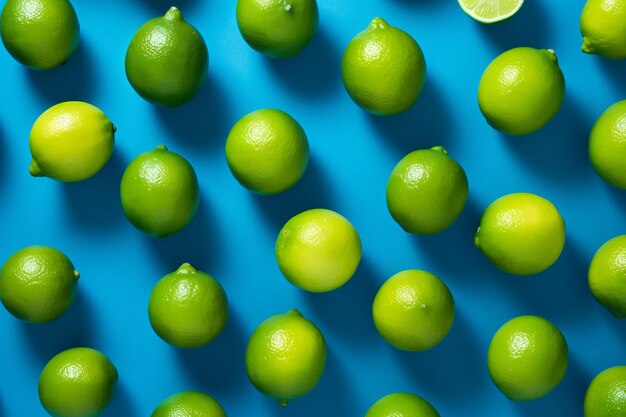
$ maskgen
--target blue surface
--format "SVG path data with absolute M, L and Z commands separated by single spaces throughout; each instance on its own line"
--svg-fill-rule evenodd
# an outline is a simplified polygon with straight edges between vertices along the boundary
M 625 364 L 626 327 L 597 304 L 588 291 L 585 274 L 592 255 L 603 242 L 626 231 L 626 194 L 604 184 L 594 173 L 586 156 L 587 136 L 594 121 L 607 106 L 625 97 L 626 62 L 611 62 L 581 54 L 578 18 L 584 0 L 530 0 L 512 20 L 495 26 L 481 26 L 462 13 L 454 0 L 320 0 L 320 30 L 312 44 L 300 55 L 285 61 L 270 61 L 251 50 L 239 36 L 234 15 L 234 0 L 186 0 L 179 4 L 187 19 L 201 30 L 208 44 L 211 60 L 208 81 L 198 97 L 178 110 L 158 109 L 138 98 L 124 77 L 124 56 L 128 42 L 140 24 L 166 11 L 170 4 L 161 0 L 73 0 L 82 25 L 81 43 L 76 55 L 63 67 L 50 72 L 33 72 L 17 64 L 4 50 L 0 51 L 0 232 L 0 259 L 31 243 L 51 245 L 65 251 L 82 273 L 77 304 L 61 319 L 49 325 L 25 325 L 0 308 L 0 416 L 45 416 L 37 397 L 37 378 L 47 360 L 64 348 L 84 345 L 103 350 L 119 368 L 120 383 L 107 417 L 147 416 L 164 397 L 181 390 L 198 389 L 214 395 L 232 416 L 313 416 L 359 417 L 380 395 L 409 390 L 428 398 L 443 416 L 582 416 L 582 399 L 590 378 L 607 367 Z M 367 115 L 350 101 L 340 81 L 340 58 L 345 45 L 377 15 L 412 34 L 422 46 L 428 63 L 428 79 L 420 102 L 405 115 L 383 119 Z M 546 128 L 529 137 L 509 138 L 494 131 L 484 122 L 476 103 L 477 86 L 484 67 L 498 54 L 516 45 L 555 48 L 568 84 L 564 107 Z M 534 192 L 553 201 L 567 221 L 567 243 L 562 256 L 552 268 L 537 276 L 522 278 L 499 273 L 471 244 L 481 211 L 498 196 L 519 191 Z M 330 355 L 324 379 L 312 393 L 283 409 L 254 390 L 247 380 L 242 358 L 248 336 L 264 318 L 295 307 L 317 323 L 327 338 Z M 274 238 L 287 218 L 313 206 L 334 209 L 350 219 L 362 236 L 364 256 L 355 278 L 341 290 L 326 294 L 308 294 L 289 285 L 279 272 L 273 254 Z M 309 137 L 313 161 L 300 184 L 282 195 L 262 198 L 245 191 L 230 174 L 222 150 L 229 128 L 248 111 L 268 107 L 282 108 L 301 122 Z M 71 99 L 85 100 L 102 108 L 118 127 L 115 155 L 100 175 L 82 183 L 66 184 L 29 176 L 28 135 L 33 122 L 48 106 Z M 196 169 L 203 193 L 198 216 L 184 232 L 164 240 L 154 240 L 133 229 L 123 216 L 118 197 L 119 180 L 127 162 L 161 142 L 188 158 Z M 406 234 L 388 216 L 384 196 L 387 177 L 400 158 L 412 150 L 442 144 L 466 169 L 470 182 L 470 197 L 463 215 L 447 232 L 420 238 Z M 570 367 L 562 384 L 543 400 L 519 404 L 510 402 L 489 382 L 485 354 L 494 331 L 511 317 L 532 313 L 551 319 L 564 333 L 570 345 Z M 378 287 L 392 274 L 411 267 L 435 272 L 448 284 L 457 302 L 456 321 L 450 334 L 436 349 L 421 353 L 396 352 L 377 335 L 371 320 L 371 303 Z M 165 344 L 150 329 L 146 305 L 153 284 L 186 260 L 217 277 L 230 297 L 231 319 L 224 333 L 208 348 L 180 351 Z

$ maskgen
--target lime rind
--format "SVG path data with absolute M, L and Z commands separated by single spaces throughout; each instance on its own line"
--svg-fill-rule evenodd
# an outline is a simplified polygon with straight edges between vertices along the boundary
M 521 8 L 524 3 L 524 0 L 457 0 L 460 6 L 464 12 L 475 20 L 485 24 L 497 23 L 505 20 L 513 16 Z

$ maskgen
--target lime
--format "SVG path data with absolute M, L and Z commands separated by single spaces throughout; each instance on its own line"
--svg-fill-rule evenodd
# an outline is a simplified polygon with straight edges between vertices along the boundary
M 298 122 L 286 113 L 279 110 L 265 109 L 253 112 L 243 117 L 234 125 L 227 139 L 225 149 L 227 161 L 231 171 L 237 180 L 245 187 L 256 193 L 267 195 L 280 193 L 292 187 L 303 175 L 307 166 L 309 158 L 309 145 L 305 132 Z
M 0 34 L 5 47 L 10 54 L 19 62 L 31 68 L 44 70 L 56 67 L 66 62 L 75 51 L 79 43 L 80 33 L 80 27 L 78 19 L 72 4 L 67 0 L 6 0 L 0 19 Z
M 150 20 L 139 29 L 131 41 L 127 51 L 125 65 L 127 78 L 132 86 L 139 95 L 151 103 L 168 107 L 174 107 L 182 105 L 195 96 L 204 81 L 208 66 L 208 51 L 204 40 L 200 33 L 191 25 L 185 21 L 180 10 L 172 6 L 164 16 Z
M 596 122 L 591 132 L 589 140 L 589 157 L 593 167 L 600 177 L 610 184 L 621 189 L 626 189 L 626 100 L 614 104 L 607 109 L 599 118 Z
M 227 417 L 226 413 L 219 403 L 212 397 L 203 393 L 192 391 L 185 391 L 173 395 L 164 400 L 152 413 L 151 417 Z
M 51 247 L 43 246 L 30 246 L 15 252 L 5 263 L 0 270 L 0 299 L 7 310 L 16 317 L 25 321 L 39 323 L 49 322 L 61 316 L 74 302 L 79 274 L 75 269 L 71 261 L 60 251 Z
M 618 366 L 604 370 L 594 378 L 587 390 L 584 401 L 584 417 L 623 417 L 626 409 L 626 366 Z
M 56 355 L 46 365 L 40 377 L 39 384 L 39 397 L 43 406 L 50 415 L 56 417 L 95 417 L 101 414 L 109 404 L 113 396 L 118 377 L 116 368 L 105 355 L 96 350 L 88 348 L 72 348 Z
M 526 193 L 517 193 L 504 196 L 493 202 L 484 212 L 474 239 L 474 243 L 495 266 L 504 271 L 515 275 L 532 275 L 543 271 L 552 265 L 559 258 L 565 243 L 565 224 L 560 214 L 551 202 L 537 195 Z
M 338 213 L 324 209 L 313 209 L 301 213 L 290 219 L 282 228 L 276 241 L 275 252 L 279 268 L 288 281 L 302 289 L 313 292 L 327 292 L 339 288 L 352 278 L 359 264 L 361 257 L 361 242 L 358 234 L 350 222 Z
M 225 326 L 228 318 L 228 300 L 223 288 L 212 276 L 197 270 L 186 262 L 174 272 L 163 277 L 153 289 L 150 297 L 148 311 L 151 324 L 155 332 L 166 342 L 181 348 L 193 348 L 202 346 L 211 342 L 221 333 Z
M 389 179 L 386 194 L 388 209 L 395 221 L 406 231 L 411 233 L 430 234 L 441 232 L 450 226 L 460 215 L 465 205 L 468 195 L 468 181 L 464 170 L 456 161 L 448 156 L 446 151 L 440 146 L 414 151 L 404 157 L 395 167 Z
M 553 50 L 541 50 L 525 47 L 520 47 L 506 51 L 493 60 L 482 75 L 478 91 L 478 101 L 480 109 L 489 124 L 495 129 L 511 135 L 524 135 L 532 133 L 538 130 L 548 123 L 557 113 L 562 103 L 565 92 L 565 83 L 563 75 L 559 67 L 556 55 Z
M 96 107 L 87 103 L 75 101 L 71 101 L 58 104 L 48 109 L 35 121 L 30 134 L 30 148 L 32 156 L 32 161 L 29 170 L 32 176 L 46 176 L 64 182 L 72 182 L 81 181 L 89 178 L 101 170 L 109 159 L 113 152 L 115 127 L 104 113 Z
M 366 412 L 365 417 L 441 417 L 431 404 L 424 399 L 414 394 L 408 393 L 395 393 L 383 397 L 373 404 L 371 408 Z
M 559 329 L 547 320 L 536 316 L 521 316 L 512 319 L 503 325 L 496 333 L 491 342 L 488 353 L 488 367 L 491 378 L 496 386 L 503 392 L 506 397 L 514 401 L 524 401 L 537 399 L 546 395 L 556 387 L 564 377 L 568 364 L 568 349 L 566 341 Z
M 524 3 L 524 0 L 458 0 L 458 2 L 464 12 L 477 21 L 487 24 L 499 22 L 507 19 L 513 16 L 521 8 Z
M 580 29 L 583 39 L 582 52 L 589 54 L 597 54 L 610 59 L 626 59 L 626 0 L 588 0 L 583 9 L 580 19 Z
M 401 113 L 410 108 L 420 96 L 426 78 L 426 62 L 420 46 L 408 33 L 390 25 L 380 17 L 373 19 L 368 28 L 356 35 L 345 50 L 342 61 L 342 76 L 344 85 L 349 95 L 356 104 L 374 115 L 385 116 Z
M 135 158 L 127 167 L 122 178 L 120 190 L 122 206 L 125 213 L 130 222 L 138 229 L 150 235 L 161 238 L 168 236 L 183 229 L 194 218 L 199 202 L 199 187 L 197 177 L 193 168 L 188 161 L 178 154 L 170 151 L 163 145 L 158 145 L 155 150 L 144 153 Z
M 374 323 L 381 336 L 388 342 L 396 348 L 407 351 L 423 351 L 433 348 L 443 340 L 449 332 L 453 324 L 454 318 L 454 300 L 447 286 L 437 277 L 429 272 L 417 270 L 407 270 L 398 273 L 387 280 L 381 287 L 375 297 L 372 308 Z
M 590 264 L 588 276 L 590 289 L 593 295 L 599 303 L 605 307 L 616 317 L 621 319 L 626 318 L 626 235 L 622 235 L 611 239 L 600 247 L 594 256 Z
M 237 0 L 236 17 L 240 33 L 249 46 L 261 53 L 272 58 L 284 58 L 292 56 L 303 50 L 313 38 L 317 30 L 319 21 L 319 14 L 316 0 Z
M 287 313 L 273 316 L 264 321 L 254 332 L 249 341 L 246 352 L 246 370 L 251 383 L 262 393 L 278 401 L 284 407 L 288 402 L 306 394 L 314 388 L 322 377 L 325 368 L 327 351 L 324 337 L 316 325 L 306 318 L 297 310 L 292 310 Z

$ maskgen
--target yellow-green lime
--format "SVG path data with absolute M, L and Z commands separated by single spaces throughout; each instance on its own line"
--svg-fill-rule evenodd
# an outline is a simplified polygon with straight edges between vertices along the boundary
M 97 417 L 107 408 L 113 396 L 118 377 L 118 373 L 115 367 L 105 355 L 94 349 L 80 347 L 63 351 L 52 358 L 45 367 L 39 379 L 39 397 L 42 405 L 52 417 Z
M 237 0 L 236 17 L 239 30 L 242 36 L 249 46 L 261 53 L 272 58 L 284 58 L 292 56 L 300 52 L 310 43 L 317 31 L 319 20 L 319 14 L 316 0 Z
M 376 17 L 366 29 L 355 36 L 346 48 L 342 61 L 342 76 L 344 85 L 349 95 L 355 103 L 370 113 L 380 116 L 394 115 L 406 111 L 416 102 L 421 93 L 426 78 L 426 63 L 422 50 L 414 38 L 404 31 L 390 25 L 383 18 Z
M 540 50 L 527 47 L 519 47 L 504 52 L 492 61 L 483 73 L 478 90 L 478 101 L 480 109 L 488 123 L 495 129 L 511 135 L 524 135 L 532 133 L 538 130 L 548 123 L 556 114 L 560 108 L 565 94 L 565 82 L 554 51 L 550 49 L 544 49 Z
M 323 374 L 326 363 L 327 350 L 325 340 L 321 332 L 314 323 L 302 316 L 300 312 L 294 309 L 286 313 L 273 316 L 262 322 L 252 335 L 247 346 L 245 359 L 247 374 L 252 384 L 262 393 L 276 400 L 284 407 L 289 402 L 308 393 L 317 385 Z
M 79 43 L 80 33 L 80 27 L 78 19 L 72 4 L 67 0 L 6 0 L 0 19 L 0 34 L 5 47 L 12 57 L 22 64 L 35 69 L 45 70 L 53 68 L 65 63 L 75 51 Z
M 293 118 L 283 111 L 271 109 L 264 109 L 250 113 L 239 120 L 232 128 L 226 142 L 225 150 L 227 162 L 231 171 L 235 177 L 243 186 L 256 193 L 264 195 L 277 194 L 290 188 L 301 178 L 305 171 L 309 160 L 309 146 L 306 134 L 300 124 Z
M 458 2 L 464 12 L 477 21 L 487 24 L 499 22 L 508 19 L 518 12 L 524 3 L 524 0 L 458 0 Z
M 441 232 L 450 226 L 460 215 L 465 205 L 468 194 L 468 181 L 464 170 L 456 161 L 449 156 L 443 147 L 439 146 L 429 149 L 417 150 L 405 156 L 395 167 L 388 181 L 386 193 L 387 205 L 390 213 L 396 222 L 407 232 L 422 234 L 431 234 Z
M 435 409 L 430 403 L 421 397 L 411 393 L 394 393 L 383 397 L 373 404 L 370 409 L 366 412 L 365 417 L 441 417 Z
M 300 288 L 312 292 L 327 292 L 339 288 L 351 279 L 359 264 L 361 257 L 361 240 L 353 225 L 344 217 L 333 211 L 325 209 L 313 209 L 301 213 L 293 217 L 285 224 L 279 233 L 275 247 L 275 253 L 279 268 L 288 281 Z
M 76 101 L 70 101 L 58 104 L 48 109 L 37 119 L 32 127 L 30 135 L 30 148 L 32 159 L 29 171 L 31 175 L 36 177 L 45 176 L 62 182 L 76 182 L 90 178 L 102 169 L 112 155 L 115 141 L 114 136 L 116 128 L 106 115 L 98 108 L 88 103 Z
M 565 224 L 559 212 L 551 202 L 539 196 L 528 193 L 516 193 L 501 197 L 488 206 L 481 218 L 480 223 L 473 242 L 495 266 L 508 273 L 519 275 L 532 275 L 543 271 L 552 265 L 559 258 L 565 243 Z
M 596 54 L 611 59 L 626 59 L 626 0 L 588 0 L 583 9 L 580 19 L 580 29 L 583 39 L 582 52 L 589 54 Z
M 594 378 L 590 384 L 587 390 L 584 401 L 584 417 L 624 417 L 626 408 L 626 366 L 616 366 L 603 371 Z
M 76 293 L 79 276 L 72 263 L 61 251 L 47 246 L 29 246 L 18 251 L 9 257 L 0 270 L 0 299 L 7 310 L 16 317 L 27 322 L 42 323 L 51 321 L 61 316 L 73 304 Z
M 206 75 L 208 67 L 208 52 L 204 39 L 197 29 L 185 21 L 179 9 L 171 7 L 164 16 L 150 20 L 139 29 L 130 42 L 126 55 L 125 65 L 127 78 L 132 86 L 139 95 L 151 103 L 168 107 L 174 107 L 182 105 L 194 97 L 201 87 Z
M 621 189 L 626 189 L 626 100 L 614 104 L 607 109 L 597 120 L 592 129 L 589 140 L 589 158 L 594 169 L 600 177 L 610 184 Z
M 150 235 L 161 238 L 168 236 L 183 229 L 194 218 L 199 202 L 199 186 L 196 174 L 190 163 L 180 155 L 169 151 L 164 145 L 158 145 L 156 149 L 142 154 L 135 158 L 127 167 L 121 181 L 120 193 L 123 210 L 130 222 L 138 229 Z
M 454 318 L 454 300 L 447 286 L 436 276 L 428 272 L 419 270 L 407 270 L 398 273 L 391 277 L 382 285 L 375 297 L 372 308 L 374 323 L 381 336 L 394 347 L 407 351 L 423 351 L 433 348 L 441 342 L 449 332 L 453 324 Z
M 150 417 L 227 417 L 226 413 L 220 404 L 212 397 L 204 393 L 193 391 L 186 391 L 172 395 L 159 404 Z
M 546 395 L 560 383 L 566 372 L 568 364 L 568 349 L 566 341 L 559 329 L 546 319 L 535 316 L 521 316 L 512 319 L 503 325 L 496 333 L 491 342 L 488 353 L 488 369 L 492 380 L 499 390 L 508 398 L 514 401 L 525 401 L 537 399 Z
M 588 278 L 589 286 L 592 293 L 598 302 L 606 308 L 616 317 L 622 319 L 626 317 L 626 235 L 621 235 L 610 240 L 602 245 L 598 250 L 594 256 L 589 267 Z
M 222 286 L 211 276 L 194 268 L 186 262 L 174 272 L 165 276 L 155 285 L 150 296 L 148 309 L 150 322 L 156 334 L 168 343 L 181 348 L 196 348 L 212 342 L 222 331 L 227 323 L 228 315 L 228 302 L 226 294 Z

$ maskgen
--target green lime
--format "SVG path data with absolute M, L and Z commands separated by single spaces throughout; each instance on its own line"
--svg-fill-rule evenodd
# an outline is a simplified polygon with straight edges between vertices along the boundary
M 589 269 L 588 278 L 591 291 L 593 295 L 599 303 L 605 307 L 616 317 L 621 319 L 626 318 L 626 235 L 621 235 L 610 240 L 601 246 L 593 257 Z
M 272 58 L 285 58 L 297 54 L 307 46 L 313 38 L 317 30 L 319 21 L 319 14 L 316 0 L 237 0 L 236 17 L 240 33 L 249 46 L 261 53 Z
M 589 140 L 589 156 L 592 166 L 601 178 L 610 184 L 621 189 L 626 189 L 626 100 L 614 104 L 607 109 L 598 119 L 592 129 Z
M 408 393 L 395 393 L 383 397 L 373 404 L 371 408 L 366 412 L 365 417 L 440 417 L 439 414 L 431 404 L 424 399 L 414 394 Z
M 321 378 L 325 369 L 327 350 L 323 335 L 314 323 L 307 319 L 297 310 L 292 310 L 287 313 L 273 316 L 264 321 L 253 333 L 247 346 L 245 362 L 248 376 L 252 384 L 262 393 L 276 400 L 284 407 L 288 402 L 309 393 L 317 384 Z
M 524 0 L 458 0 L 458 2 L 464 12 L 477 21 L 487 24 L 503 21 L 513 16 L 521 8 L 524 3 Z
M 396 222 L 407 232 L 422 234 L 431 234 L 441 232 L 450 226 L 460 215 L 465 205 L 468 195 L 468 181 L 464 170 L 456 161 L 448 156 L 446 151 L 440 146 L 414 151 L 404 157 L 395 167 L 389 179 L 386 193 L 387 205 L 390 213 Z
M 45 246 L 30 246 L 15 252 L 5 263 L 0 270 L 0 299 L 7 310 L 16 317 L 25 321 L 37 323 L 49 322 L 61 316 L 74 303 L 79 275 L 72 263 L 63 253 L 56 249 Z
M 99 351 L 88 348 L 73 348 L 59 353 L 50 360 L 44 368 L 39 381 L 39 397 L 43 406 L 52 417 L 95 417 L 100 415 L 108 406 L 113 396 L 118 377 L 118 373 L 115 367 L 107 357 Z
M 222 331 L 227 323 L 228 315 L 228 302 L 226 294 L 219 282 L 209 275 L 195 269 L 190 264 L 185 263 L 174 272 L 165 276 L 155 285 L 150 297 L 148 310 L 151 325 L 158 336 L 168 343 L 181 348 L 193 348 L 205 345 L 213 341 Z
M 56 67 L 66 62 L 75 51 L 79 43 L 80 33 L 80 27 L 78 19 L 72 4 L 67 0 L 6 0 L 0 19 L 0 34 L 5 47 L 10 54 L 19 62 L 31 68 L 44 70 Z
M 503 196 L 492 203 L 484 212 L 474 239 L 474 243 L 495 266 L 506 272 L 517 275 L 532 275 L 543 271 L 552 265 L 559 258 L 565 243 L 565 224 L 559 212 L 551 202 L 537 195 L 526 193 L 517 193 Z
M 587 390 L 584 401 L 584 417 L 623 417 L 626 409 L 626 366 L 618 366 L 604 370 L 594 378 Z
M 449 332 L 453 324 L 454 318 L 454 300 L 447 286 L 437 277 L 429 272 L 417 270 L 407 270 L 398 273 L 387 280 L 381 287 L 375 297 L 372 308 L 374 323 L 381 336 L 388 342 L 396 348 L 407 351 L 423 351 L 433 348 L 441 342 Z
M 610 59 L 626 59 L 626 0 L 588 0 L 583 9 L 580 19 L 580 29 L 583 39 L 582 52 L 589 54 L 597 54 Z
M 208 395 L 200 392 L 192 391 L 185 391 L 173 395 L 164 400 L 152 413 L 151 417 L 227 417 L 226 413 L 222 407 L 215 399 Z
M 352 225 L 346 218 L 335 212 L 324 209 L 313 209 L 301 213 L 290 219 L 282 228 L 276 241 L 275 252 L 279 268 L 288 281 L 302 289 L 313 292 L 327 292 L 339 288 L 351 279 L 359 264 L 361 257 L 361 239 Z
M 488 353 L 488 367 L 491 378 L 500 391 L 508 398 L 514 401 L 525 401 L 537 399 L 546 395 L 560 383 L 566 372 L 568 364 L 568 349 L 566 341 L 559 329 L 546 319 L 535 316 L 521 316 L 512 319 L 503 325 L 496 333 L 491 342 Z
M 280 193 L 290 188 L 301 178 L 305 171 L 309 160 L 309 146 L 306 134 L 300 124 L 288 114 L 279 110 L 265 109 L 253 112 L 243 117 L 234 125 L 227 139 L 225 149 L 227 162 L 231 171 L 237 180 L 245 187 L 258 194 L 267 195 Z
M 87 103 L 75 101 L 71 101 L 58 104 L 48 109 L 37 119 L 32 127 L 30 135 L 30 149 L 32 156 L 32 160 L 29 171 L 32 176 L 44 176 L 64 182 L 73 182 L 80 181 L 90 178 L 102 169 L 112 155 L 115 141 L 114 136 L 116 128 L 104 113 L 96 107 Z
M 164 16 L 150 20 L 139 29 L 131 41 L 127 51 L 125 65 L 127 78 L 132 86 L 139 95 L 151 103 L 168 107 L 174 107 L 182 105 L 195 96 L 204 81 L 208 66 L 208 52 L 204 39 L 195 27 L 185 21 L 180 10 L 172 6 Z
M 195 171 L 188 161 L 178 154 L 170 151 L 163 145 L 158 145 L 155 150 L 144 153 L 135 158 L 127 167 L 122 178 L 120 190 L 122 206 L 127 218 L 138 229 L 150 235 L 161 238 L 168 236 L 183 229 L 194 218 L 199 202 L 199 185 Z
M 526 47 L 520 47 L 506 51 L 493 60 L 482 75 L 478 91 L 478 101 L 480 109 L 489 124 L 495 129 L 511 135 L 524 135 L 532 133 L 538 130 L 548 123 L 556 114 L 560 108 L 565 94 L 565 81 L 557 60 L 554 50 L 542 50 Z
M 342 61 L 342 76 L 344 85 L 349 95 L 355 103 L 370 113 L 380 116 L 394 115 L 406 111 L 416 102 L 420 95 L 425 81 L 426 73 L 426 62 L 421 49 L 417 42 L 406 32 L 390 25 L 383 18 L 374 18 L 368 28 L 356 35 L 352 40 L 345 51 Z

